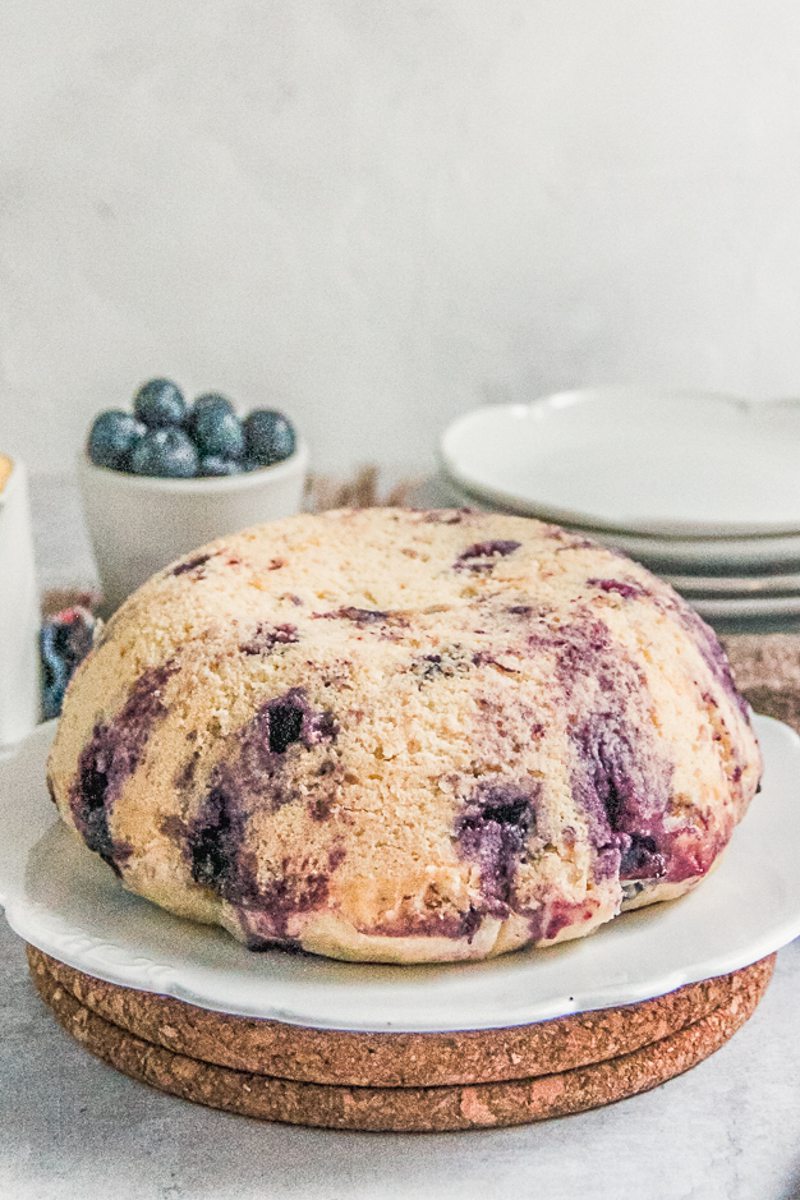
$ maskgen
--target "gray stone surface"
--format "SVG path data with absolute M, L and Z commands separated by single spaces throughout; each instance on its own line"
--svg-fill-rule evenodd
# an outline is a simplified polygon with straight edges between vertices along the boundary
M 23 1200 L 206 1200 L 251 1200 L 272 1197 L 336 1200 L 414 1197 L 540 1197 L 546 1200 L 617 1200 L 630 1195 L 656 1200 L 796 1200 L 800 1195 L 800 1023 L 800 943 L 781 952 L 776 977 L 752 1020 L 718 1053 L 686 1075 L 648 1093 L 603 1110 L 519 1129 L 438 1135 L 387 1135 L 336 1133 L 270 1125 L 196 1107 L 133 1082 L 95 1060 L 57 1026 L 28 981 L 22 946 L 5 926 L 0 931 L 0 1008 L 3 1035 L 0 1045 L 0 1196 Z
M 536 1197 L 542 1200 L 616 1200 L 633 1195 L 648 1200 L 800 1200 L 800 941 L 781 952 L 775 979 L 754 1017 L 726 1047 L 688 1074 L 645 1095 L 596 1112 L 513 1130 L 437 1135 L 382 1135 L 335 1133 L 269 1125 L 203 1109 L 149 1090 L 96 1061 L 62 1031 L 32 991 L 20 942 L 0 920 L 0 1199 L 16 1200 L 248 1200 L 267 1197 L 340 1200 Z M 42 583 L 91 583 L 91 560 L 79 529 L 74 489 L 57 485 L 34 489 Z

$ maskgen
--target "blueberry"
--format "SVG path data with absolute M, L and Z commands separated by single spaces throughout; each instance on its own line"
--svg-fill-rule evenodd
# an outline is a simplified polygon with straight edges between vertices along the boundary
M 263 466 L 284 460 L 294 452 L 296 444 L 296 435 L 291 422 L 280 412 L 273 410 L 254 410 L 246 418 L 244 424 L 247 454 L 247 458 L 258 465 Z
M 208 477 L 233 475 L 239 473 L 242 469 L 242 464 L 217 456 L 209 455 L 201 458 L 199 468 L 199 475 Z
M 87 452 L 94 465 L 125 471 L 129 469 L 131 452 L 146 432 L 146 427 L 131 414 L 117 410 L 109 410 L 99 414 L 92 425 L 87 444 Z
M 190 433 L 194 437 L 199 419 L 209 412 L 224 412 L 235 416 L 235 410 L 231 401 L 226 397 L 218 393 L 205 393 L 195 399 L 188 416 L 188 424 Z
M 168 379 L 151 379 L 141 386 L 134 397 L 134 414 L 150 428 L 182 425 L 186 416 L 186 404 L 183 396 L 176 384 Z
M 268 742 L 270 751 L 275 754 L 281 754 L 285 752 L 288 746 L 300 740 L 303 728 L 304 711 L 300 706 L 288 701 L 279 701 L 272 704 L 269 709 L 269 725 Z
M 223 409 L 209 408 L 199 414 L 194 425 L 194 440 L 201 456 L 219 457 L 238 461 L 243 455 L 245 447 L 244 431 L 236 414 Z
M 189 437 L 183 431 L 174 428 L 150 429 L 137 445 L 131 457 L 131 471 L 140 475 L 180 478 L 194 477 L 198 471 L 198 457 L 196 448 Z

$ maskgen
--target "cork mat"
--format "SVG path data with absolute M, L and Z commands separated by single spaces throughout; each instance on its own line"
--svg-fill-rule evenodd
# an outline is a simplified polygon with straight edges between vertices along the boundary
M 746 970 L 707 980 L 643 1003 L 573 1015 L 526 1026 L 454 1033 L 362 1033 L 317 1029 L 219 1014 L 172 998 L 109 984 L 69 967 L 28 946 L 29 967 L 35 978 L 47 973 L 83 1007 L 136 1037 L 187 1057 L 228 1068 L 302 1082 L 388 1088 L 450 1085 L 510 1081 L 565 1071 L 629 1054 L 704 1018 L 724 1005 L 730 1006 L 751 981 Z
M 168 1093 L 204 1105 L 267 1120 L 338 1129 L 410 1132 L 455 1130 L 521 1124 L 598 1107 L 646 1091 L 698 1064 L 728 1040 L 753 1012 L 771 977 L 775 955 L 723 979 L 719 994 L 726 997 L 708 1012 L 629 1052 L 568 1069 L 494 1082 L 382 1087 L 306 1082 L 214 1064 L 146 1039 L 110 1021 L 75 996 L 86 983 L 74 979 L 70 969 L 58 966 L 58 979 L 47 957 L 32 951 L 29 959 L 35 986 L 62 1026 L 93 1054 L 128 1075 Z M 664 1033 L 664 1008 L 658 1000 L 630 1006 L 635 1021 L 644 1022 L 653 1011 L 653 1030 Z M 681 990 L 684 997 L 697 989 L 701 997 L 696 1011 L 702 1012 L 714 991 L 702 983 Z M 425 1035 L 416 1035 L 420 1063 L 425 1060 Z M 580 1017 L 562 1019 L 556 1038 L 564 1038 L 564 1029 Z M 207 1014 L 224 1026 L 232 1017 Z M 626 1009 L 616 1009 L 611 1015 L 624 1022 Z M 690 1005 L 679 1010 L 685 1015 L 694 1011 Z

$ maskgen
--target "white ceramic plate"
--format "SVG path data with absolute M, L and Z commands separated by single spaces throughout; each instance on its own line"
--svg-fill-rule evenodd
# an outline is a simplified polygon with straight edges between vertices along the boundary
M 701 598 L 692 596 L 687 598 L 688 602 L 705 618 L 712 621 L 725 619 L 736 620 L 760 620 L 766 618 L 800 618 L 800 596 L 762 597 L 735 597 Z
M 800 599 L 800 574 L 782 575 L 708 575 L 663 575 L 672 586 L 689 598 L 755 600 L 791 598 Z
M 690 896 L 619 917 L 593 936 L 550 949 L 523 951 L 485 963 L 416 967 L 346 964 L 273 951 L 254 955 L 223 932 L 175 918 L 124 891 L 110 871 L 56 819 L 44 785 L 44 763 L 53 730 L 46 725 L 24 742 L 15 755 L 0 762 L 0 896 L 10 925 L 23 938 L 69 965 L 114 983 L 166 994 L 215 1010 L 317 1027 L 380 1031 L 441 1031 L 509 1026 L 653 997 L 688 983 L 742 967 L 782 946 L 800 933 L 800 804 L 800 740 L 791 728 L 760 716 L 756 723 L 767 763 L 763 786 L 719 866 Z
M 567 525 L 574 531 L 622 551 L 662 574 L 668 572 L 694 574 L 713 569 L 735 573 L 743 571 L 763 572 L 800 570 L 800 535 L 734 537 L 718 538 L 682 538 L 628 533 L 624 531 L 598 529 L 580 525 Z M 425 506 L 435 507 L 434 498 L 439 505 L 457 504 L 481 508 L 488 511 L 508 511 L 504 506 L 475 495 L 445 477 L 441 477 L 427 485 L 424 491 Z M 798 480 L 800 480 L 800 446 L 798 452 Z
M 800 486 L 798 482 L 798 448 L 800 444 L 800 403 L 795 401 L 751 402 L 739 398 L 705 393 L 656 392 L 624 388 L 597 388 L 553 394 L 530 403 L 481 407 L 452 422 L 441 438 L 440 455 L 445 471 L 458 485 L 514 510 L 558 521 L 633 532 L 707 537 L 800 532 Z

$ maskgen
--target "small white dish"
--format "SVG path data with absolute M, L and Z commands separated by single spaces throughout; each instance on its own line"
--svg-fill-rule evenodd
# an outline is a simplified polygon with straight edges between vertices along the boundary
M 752 572 L 767 575 L 774 573 L 785 574 L 800 570 L 800 536 L 753 537 L 749 539 L 662 539 L 570 526 L 576 532 L 619 550 L 661 573 L 702 574 L 711 570 L 731 574 Z
M 780 948 L 800 933 L 800 805 L 800 738 L 788 727 L 767 717 L 755 718 L 765 760 L 763 787 L 717 868 L 688 897 L 621 916 L 591 937 L 545 950 L 526 950 L 484 963 L 405 967 L 340 963 L 274 951 L 254 955 L 223 932 L 178 919 L 125 891 L 107 867 L 89 853 L 56 817 L 44 785 L 45 760 L 53 732 L 52 722 L 29 737 L 11 759 L 0 760 L 0 896 L 10 926 L 24 939 L 70 966 L 117 984 L 173 996 L 208 1009 L 314 1027 L 369 1031 L 433 1032 L 512 1026 L 567 1014 L 633 1002 L 663 994 L 685 984 L 738 969 Z
M 40 719 L 41 706 L 39 640 L 41 618 L 39 593 L 36 579 L 34 547 L 26 468 L 24 464 L 0 453 L 0 754 L 33 730 Z
M 736 538 L 681 538 L 631 533 L 620 530 L 606 530 L 578 524 L 565 527 L 625 553 L 660 573 L 700 573 L 711 568 L 725 570 L 735 573 L 748 570 L 766 573 L 774 570 L 783 573 L 800 568 L 800 535 L 765 535 Z M 426 503 L 434 496 L 437 503 L 464 505 L 497 512 L 509 511 L 506 507 L 470 493 L 445 477 L 440 477 L 429 486 L 425 493 Z
M 104 596 L 104 612 L 108 614 L 149 577 L 175 559 L 205 543 L 248 526 L 292 515 L 301 508 L 308 465 L 308 451 L 305 443 L 299 440 L 295 452 L 286 460 L 261 469 L 232 476 L 177 479 L 132 475 L 93 465 L 84 453 L 79 456 L 78 471 L 85 513 Z
M 441 436 L 440 457 L 445 472 L 458 485 L 508 509 L 564 523 L 630 532 L 693 537 L 745 536 L 753 534 L 800 533 L 800 494 L 797 447 L 800 442 L 800 402 L 788 400 L 759 402 L 710 393 L 657 392 L 632 388 L 595 388 L 553 394 L 526 404 L 492 405 L 479 408 L 454 421 Z
M 796 569 L 800 571 L 800 536 L 768 536 L 737 539 L 658 539 L 607 531 L 580 529 L 575 530 L 615 548 L 648 565 L 656 564 L 656 570 L 700 574 L 710 569 L 731 572 L 790 573 Z

